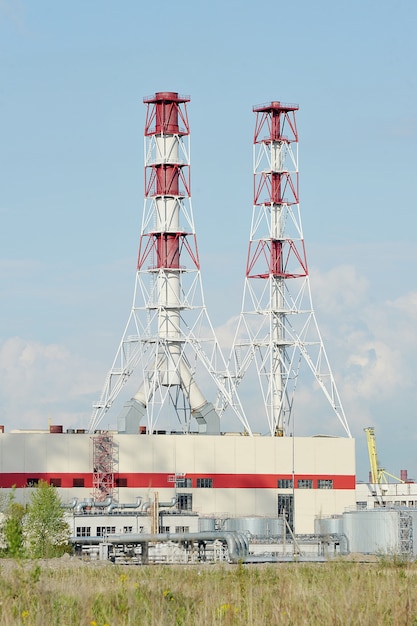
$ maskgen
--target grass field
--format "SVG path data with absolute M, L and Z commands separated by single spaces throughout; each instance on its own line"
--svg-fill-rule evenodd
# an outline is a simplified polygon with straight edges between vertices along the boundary
M 257 565 L 203 565 L 175 566 L 171 565 L 121 566 L 98 562 L 87 564 L 72 557 L 41 562 L 0 561 L 0 625 L 85 626 L 151 625 L 155 626 L 188 625 L 204 626 L 221 624 L 228 625 L 372 625 L 417 625 L 417 564 L 385 560 L 374 563 L 356 563 L 339 560 L 323 563 L 296 563 Z

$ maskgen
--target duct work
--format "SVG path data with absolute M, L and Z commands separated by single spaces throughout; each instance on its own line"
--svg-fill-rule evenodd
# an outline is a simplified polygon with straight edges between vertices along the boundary
M 87 508 L 96 508 L 103 509 L 110 506 L 113 498 L 109 497 L 102 501 L 97 501 L 91 498 L 83 500 L 77 503 L 75 510 L 77 514 L 83 511 Z
M 220 434 L 220 419 L 214 408 L 213 404 L 206 400 L 194 379 L 192 377 L 188 367 L 182 361 L 179 365 L 181 377 L 179 382 L 182 392 L 189 403 L 192 417 L 196 420 L 200 434 L 211 434 L 216 435 Z M 128 401 L 124 405 L 118 417 L 118 432 L 122 434 L 137 434 L 142 419 L 146 414 L 147 407 L 152 398 L 152 386 L 149 381 L 148 384 L 143 384 L 138 392 Z
M 135 503 L 125 503 L 111 502 L 106 511 L 108 514 L 112 514 L 115 511 L 119 511 L 129 509 L 138 509 L 140 506 L 142 502 L 142 496 L 138 496 Z
M 175 543 L 200 546 L 208 542 L 214 542 L 219 541 L 227 547 L 229 562 L 236 563 L 244 561 L 248 558 L 249 552 L 249 545 L 247 537 L 243 533 L 231 531 L 214 531 L 216 532 L 181 533 L 169 534 L 171 533 L 139 534 L 131 534 L 108 535 L 103 542 L 103 537 L 70 537 L 70 543 L 74 545 L 85 546 L 99 546 L 105 543 L 113 546 L 130 545 L 140 545 L 142 550 L 142 564 L 146 563 L 149 547 L 149 543 Z

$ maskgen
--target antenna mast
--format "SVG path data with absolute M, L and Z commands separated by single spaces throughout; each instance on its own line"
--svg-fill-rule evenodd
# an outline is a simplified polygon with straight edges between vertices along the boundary
M 254 200 L 242 308 L 231 354 L 232 368 L 236 375 L 236 385 L 240 384 L 250 365 L 255 367 L 261 390 L 268 433 L 272 436 L 281 436 L 290 434 L 295 394 L 301 363 L 306 363 L 348 437 L 350 433 L 313 310 L 299 206 L 298 169 L 298 132 L 296 122 L 297 105 L 275 101 L 253 107 L 256 117 L 254 137 Z
M 142 419 L 146 419 L 148 432 L 152 433 L 161 422 L 174 421 L 176 428 L 183 432 L 190 432 L 194 418 L 201 434 L 220 434 L 220 418 L 225 406 L 230 406 L 246 432 L 250 429 L 236 394 L 231 393 L 230 377 L 216 337 L 205 307 L 190 192 L 189 126 L 187 108 L 190 98 L 174 92 L 159 92 L 144 99 L 147 109 L 144 137 L 145 159 L 145 194 L 133 306 L 114 361 L 108 376 L 99 402 L 95 405 L 88 429 L 95 431 L 127 381 L 136 369 L 140 372 L 141 383 L 133 397 L 125 404 L 118 418 L 118 432 L 137 433 Z M 213 404 L 203 390 L 202 382 L 215 399 Z

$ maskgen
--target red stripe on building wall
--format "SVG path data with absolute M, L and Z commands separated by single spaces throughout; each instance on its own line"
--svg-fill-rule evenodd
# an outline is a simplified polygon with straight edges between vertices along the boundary
M 207 478 L 212 479 L 212 487 L 224 489 L 277 489 L 278 479 L 294 479 L 294 488 L 298 489 L 298 480 L 312 480 L 312 489 L 318 489 L 318 480 L 333 480 L 333 489 L 355 489 L 356 480 L 354 475 L 312 474 L 298 474 L 294 475 L 288 474 L 204 474 L 195 473 L 191 474 L 185 474 L 185 478 L 191 479 L 192 487 L 197 488 L 197 478 Z M 64 473 L 34 473 L 0 473 L 0 488 L 25 487 L 34 480 L 42 480 L 54 483 L 57 479 L 61 481 L 61 488 L 75 488 L 74 480 L 79 479 L 84 480 L 84 488 L 93 489 L 93 473 L 82 474 Z M 125 479 L 127 488 L 173 488 L 175 484 L 175 473 L 115 473 L 115 479 Z M 182 476 L 177 481 L 177 488 L 183 488 Z

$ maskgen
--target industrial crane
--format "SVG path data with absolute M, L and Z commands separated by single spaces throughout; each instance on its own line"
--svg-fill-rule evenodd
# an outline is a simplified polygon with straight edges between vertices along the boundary
M 371 472 L 371 480 L 373 484 L 377 484 L 388 483 L 388 477 L 390 477 L 397 481 L 404 483 L 405 481 L 391 474 L 384 469 L 380 467 L 378 460 L 376 446 L 375 431 L 374 427 L 368 427 L 364 429 L 367 439 L 368 450 Z

